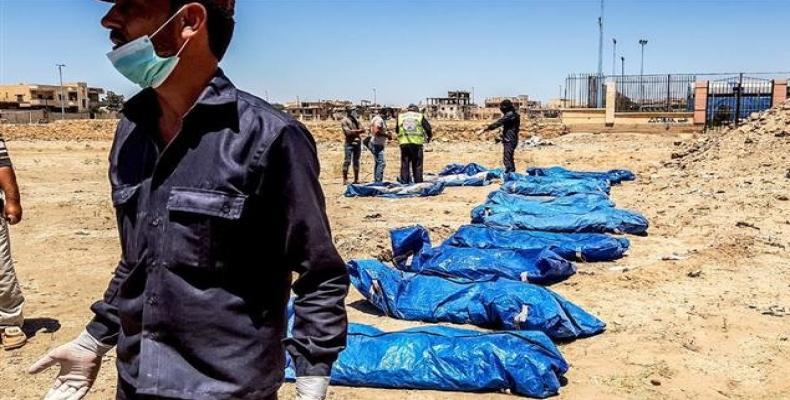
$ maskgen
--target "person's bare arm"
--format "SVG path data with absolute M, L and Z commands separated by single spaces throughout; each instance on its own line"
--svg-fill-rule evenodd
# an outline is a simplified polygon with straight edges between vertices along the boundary
M 5 193 L 5 204 L 3 212 L 3 217 L 12 225 L 19 223 L 21 221 L 23 212 L 21 204 L 20 194 L 14 170 L 12 166 L 0 167 L 0 189 Z

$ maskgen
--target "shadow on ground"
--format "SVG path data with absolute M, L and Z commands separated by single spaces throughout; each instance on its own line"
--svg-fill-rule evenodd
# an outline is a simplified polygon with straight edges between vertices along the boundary
M 358 300 L 348 305 L 348 306 L 353 308 L 363 313 L 381 317 L 386 315 L 376 308 L 367 301 L 365 300 Z
M 33 338 L 37 334 L 43 330 L 43 333 L 53 333 L 57 331 L 61 328 L 61 324 L 58 320 L 50 318 L 32 318 L 25 320 L 22 329 L 28 338 Z

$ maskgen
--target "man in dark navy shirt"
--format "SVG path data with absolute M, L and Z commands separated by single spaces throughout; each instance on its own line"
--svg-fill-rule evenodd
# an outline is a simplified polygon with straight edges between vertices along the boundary
M 274 399 L 284 377 L 285 349 L 292 355 L 297 375 L 297 399 L 324 399 L 332 365 L 345 345 L 347 322 L 344 301 L 349 284 L 344 264 L 333 245 L 322 190 L 318 182 L 319 166 L 315 143 L 305 127 L 258 98 L 237 89 L 217 66 L 229 43 L 233 27 L 233 0 L 117 0 L 102 21 L 117 47 L 109 57 L 121 74 L 146 88 L 126 103 L 110 155 L 110 178 L 123 255 L 103 299 L 93 305 L 94 318 L 77 339 L 52 351 L 30 369 L 35 373 L 58 363 L 62 370 L 47 398 L 82 399 L 97 376 L 103 353 L 117 345 L 118 399 Z M 286 341 L 286 308 L 292 288 L 295 295 L 293 334 Z M 292 272 L 299 277 L 291 286 Z

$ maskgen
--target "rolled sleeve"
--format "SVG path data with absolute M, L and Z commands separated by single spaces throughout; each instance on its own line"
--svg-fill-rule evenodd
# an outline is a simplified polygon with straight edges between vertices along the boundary
M 294 360 L 297 376 L 329 376 L 332 365 L 346 345 L 347 319 L 344 302 L 348 291 L 349 281 L 345 264 L 335 248 L 325 208 L 325 200 L 318 178 L 320 169 L 315 143 L 305 127 L 290 125 L 284 128 L 272 147 L 278 161 L 274 163 L 279 188 L 274 193 L 281 193 L 285 225 L 284 230 L 285 259 L 290 269 L 299 275 L 292 288 L 296 297 L 294 303 L 294 323 L 291 337 L 285 340 L 286 348 Z

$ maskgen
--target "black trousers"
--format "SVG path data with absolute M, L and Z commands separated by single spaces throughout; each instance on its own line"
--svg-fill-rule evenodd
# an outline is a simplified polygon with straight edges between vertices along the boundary
M 503 164 L 505 168 L 505 172 L 507 173 L 516 171 L 514 156 L 518 143 L 517 141 L 504 141 L 503 144 Z
M 119 377 L 118 380 L 116 396 L 116 400 L 175 400 L 175 398 L 170 398 L 166 397 L 142 395 L 137 395 L 136 388 L 125 381 Z M 261 398 L 260 400 L 277 400 L 278 398 L 277 393 L 274 394 L 265 398 Z
M 401 161 L 400 182 L 404 184 L 412 183 L 419 183 L 423 182 L 423 146 L 415 144 L 406 144 L 400 145 L 401 155 Z

